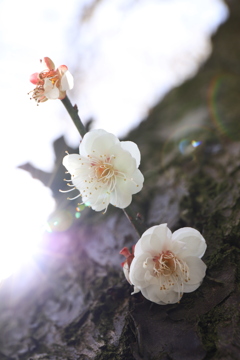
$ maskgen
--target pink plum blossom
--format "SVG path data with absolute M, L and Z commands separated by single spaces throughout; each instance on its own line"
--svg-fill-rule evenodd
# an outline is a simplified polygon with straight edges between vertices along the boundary
M 72 89 L 74 84 L 73 77 L 69 71 L 67 65 L 62 65 L 55 69 L 55 65 L 51 59 L 45 56 L 41 61 L 43 68 L 42 72 L 32 74 L 30 77 L 30 82 L 37 86 L 29 93 L 32 93 L 32 98 L 38 102 L 44 102 L 50 99 L 64 99 L 66 96 L 66 91 Z

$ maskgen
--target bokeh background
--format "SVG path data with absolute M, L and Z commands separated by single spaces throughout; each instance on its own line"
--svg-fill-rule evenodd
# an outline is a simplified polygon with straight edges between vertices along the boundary
M 55 204 L 49 189 L 18 166 L 28 162 L 45 171 L 51 172 L 54 162 L 53 141 L 64 134 L 68 146 L 78 147 L 80 137 L 60 101 L 49 101 L 38 106 L 27 94 L 33 87 L 29 80 L 29 76 L 40 69 L 40 59 L 45 56 L 52 58 L 56 66 L 67 64 L 75 79 L 75 87 L 68 95 L 72 102 L 77 104 L 83 122 L 93 119 L 92 127 L 105 129 L 120 137 L 125 136 L 130 129 L 138 125 L 156 103 L 173 87 L 180 84 L 188 77 L 192 77 L 208 57 L 211 52 L 210 37 L 228 16 L 227 6 L 220 0 L 103 0 L 81 1 L 73 0 L 65 2 L 43 0 L 39 3 L 28 0 L 18 1 L 0 0 L 0 16 L 1 108 L 2 112 L 1 151 L 4 160 L 1 179 L 2 231 L 0 242 L 0 279 L 4 279 L 21 266 L 26 264 L 37 251 L 44 232 L 49 231 L 48 216 L 54 210 Z

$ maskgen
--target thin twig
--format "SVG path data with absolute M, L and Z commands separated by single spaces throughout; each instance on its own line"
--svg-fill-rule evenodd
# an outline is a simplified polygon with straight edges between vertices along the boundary
M 143 232 L 145 232 L 147 229 L 145 225 L 141 220 L 138 214 L 136 214 L 136 213 L 131 206 L 126 207 L 128 208 L 123 209 L 123 211 L 126 216 L 127 217 L 134 228 L 139 236 L 140 237 L 142 236 Z
M 74 107 L 71 103 L 68 97 L 66 96 L 65 98 L 61 100 L 66 109 L 73 121 L 77 129 L 81 136 L 82 138 L 87 132 L 78 114 L 78 110 L 76 104 Z

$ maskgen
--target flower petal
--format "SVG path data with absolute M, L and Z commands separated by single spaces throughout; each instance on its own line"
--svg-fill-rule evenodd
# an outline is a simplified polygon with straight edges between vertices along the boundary
M 74 174 L 77 168 L 78 169 L 80 166 L 80 162 L 81 156 L 78 154 L 68 154 L 70 155 L 66 155 L 63 159 L 63 164 L 66 168 L 71 174 Z
M 163 251 L 169 250 L 170 245 L 171 241 L 172 234 L 170 230 L 167 226 L 167 224 L 162 224 L 154 228 L 152 239 L 150 241 L 151 247 L 158 253 L 162 252 Z
M 85 135 L 80 145 L 80 154 L 86 157 L 89 155 L 91 155 L 95 154 L 96 156 L 105 154 L 114 145 L 119 142 L 119 141 L 116 136 L 107 132 L 104 130 L 100 129 L 96 129 L 89 132 Z
M 184 283 L 183 292 L 185 293 L 189 293 L 194 291 L 201 285 L 202 281 L 200 283 L 194 284 L 188 284 Z
M 141 191 L 143 187 L 144 178 L 143 175 L 139 169 L 136 169 L 132 175 L 130 183 L 131 187 L 131 193 L 134 194 L 135 194 Z
M 74 84 L 74 79 L 72 75 L 68 69 L 63 75 L 61 78 L 60 85 L 60 90 L 63 91 L 71 90 L 73 88 Z
M 174 232 L 172 238 L 175 241 L 179 241 L 185 244 L 184 248 L 182 250 L 179 254 L 182 258 L 184 258 L 188 256 L 196 256 L 200 258 L 202 257 L 205 252 L 207 246 L 206 245 L 205 239 L 203 237 L 200 233 L 200 232 L 195 229 L 189 227 L 185 227 Z
M 51 90 L 47 91 L 44 92 L 46 93 L 44 93 L 47 98 L 50 99 L 58 99 L 59 97 L 59 93 L 60 93 L 58 88 L 55 85 Z
M 130 204 L 132 200 L 132 194 L 134 194 L 138 192 L 142 189 L 142 182 L 138 182 L 140 183 L 138 184 L 131 179 L 132 180 L 122 178 L 122 177 L 118 178 L 118 176 L 116 179 L 116 183 L 115 188 L 111 193 L 111 198 L 110 202 L 115 206 L 121 208 L 125 208 L 130 205 Z M 142 180 L 142 176 L 139 176 L 139 179 Z
M 142 235 L 142 237 L 148 235 L 152 235 L 154 231 L 159 225 L 155 225 L 157 226 L 153 226 L 146 230 Z M 161 224 L 164 225 L 168 225 L 166 224 Z
M 151 253 L 151 257 L 156 256 L 160 253 L 164 251 L 167 251 L 170 246 L 168 246 L 169 241 L 171 237 L 171 232 L 166 225 L 167 224 L 161 224 L 164 225 L 160 227 L 158 226 L 153 227 L 153 231 L 151 235 L 149 232 L 145 232 L 142 236 L 137 243 L 135 247 L 135 256 L 139 256 L 137 255 L 144 252 L 147 252 Z
M 149 252 L 149 254 L 152 250 L 151 246 L 150 245 L 150 240 L 152 235 L 150 234 L 145 235 L 144 236 L 145 232 L 136 244 L 135 246 L 134 253 L 135 257 L 137 257 L 141 255 L 145 252 Z M 151 257 L 154 256 L 153 252 L 152 254 L 151 252 Z
M 143 254 L 137 257 L 134 257 L 130 267 L 129 278 L 132 284 L 138 287 L 145 287 L 149 285 L 149 284 L 147 281 L 146 283 L 145 276 L 147 270 L 149 272 L 143 265 L 147 258 L 152 256 L 148 253 L 143 253 Z
M 127 186 L 122 179 L 119 182 L 118 180 L 116 187 L 112 193 L 111 191 L 110 199 L 110 203 L 115 206 L 119 208 L 123 209 L 130 205 L 130 204 L 132 200 L 132 195 Z
M 202 260 L 197 257 L 193 256 L 188 256 L 190 257 L 185 258 L 185 260 L 189 268 L 189 274 L 190 280 L 186 283 L 189 285 L 200 284 L 197 286 L 199 286 L 205 276 L 206 272 L 206 268 L 207 268 L 205 264 Z
M 113 160 L 113 164 L 115 169 L 116 169 L 120 172 L 125 173 L 127 178 L 131 179 L 132 175 L 136 169 L 136 161 L 131 155 L 128 151 L 122 149 L 121 145 L 122 144 L 118 143 L 111 147 L 111 155 L 114 155 L 115 157 Z
M 142 288 L 141 287 L 141 291 L 144 297 L 153 302 L 161 305 L 172 304 L 177 303 L 180 299 L 181 295 L 178 293 L 174 291 L 172 291 L 168 292 L 164 290 L 160 290 L 160 288 L 155 286 L 156 285 L 149 285 L 148 287 Z
M 42 61 L 42 63 L 44 67 L 45 69 L 45 67 L 49 70 L 54 70 L 55 68 L 55 66 L 52 60 L 48 57 L 44 57 Z
M 123 149 L 129 152 L 131 155 L 136 161 L 136 166 L 139 167 L 141 158 L 141 155 L 138 147 L 134 142 L 128 141 L 121 141 L 120 144 L 122 148 Z
M 68 67 L 65 65 L 60 65 L 57 69 L 58 72 L 61 77 L 68 71 Z
M 35 73 L 31 75 L 30 78 L 30 82 L 35 85 L 39 83 L 40 79 L 39 78 L 39 73 Z

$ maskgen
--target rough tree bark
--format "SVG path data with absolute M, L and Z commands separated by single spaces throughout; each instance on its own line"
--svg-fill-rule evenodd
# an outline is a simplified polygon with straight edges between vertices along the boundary
M 51 218 L 56 230 L 45 237 L 41 255 L 27 272 L 23 270 L 6 281 L 0 289 L 0 359 L 10 359 L 113 360 L 201 360 L 205 359 L 224 360 L 240 359 L 240 291 L 239 287 L 240 267 L 240 141 L 240 7 L 237 0 L 229 0 L 230 16 L 213 37 L 213 53 L 195 77 L 174 89 L 153 109 L 146 120 L 126 137 L 139 145 L 142 156 L 141 170 L 145 175 L 145 186 L 141 192 L 134 196 L 134 204 L 148 226 L 167 222 L 172 231 L 184 226 L 194 227 L 202 233 L 208 243 L 208 249 L 203 259 L 208 266 L 207 275 L 199 289 L 193 293 L 185 294 L 179 304 L 164 306 L 154 305 L 139 294 L 130 296 L 132 290 L 123 276 L 120 263 L 124 259 L 118 254 L 122 247 L 133 245 L 139 238 L 120 210 L 111 208 L 105 215 L 97 214 L 89 209 L 84 209 L 79 220 L 74 218 L 76 203 L 67 202 L 64 195 L 57 192 L 63 185 L 64 169 L 60 164 L 65 147 L 61 138 L 54 144 L 57 158 L 55 176 L 38 171 L 29 165 L 22 166 L 51 187 L 58 203 L 57 211 Z

